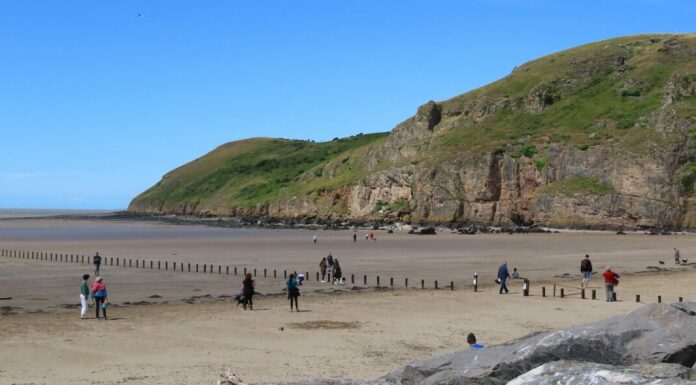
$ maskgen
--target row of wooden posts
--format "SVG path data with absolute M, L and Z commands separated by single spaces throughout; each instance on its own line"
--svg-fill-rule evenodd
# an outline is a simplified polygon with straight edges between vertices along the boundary
M 91 264 L 92 259 L 90 256 L 69 254 L 41 252 L 17 250 L 0 249 L 0 256 L 23 259 L 84 264 Z M 184 272 L 207 273 L 214 274 L 216 265 L 183 263 L 154 261 L 149 260 L 149 269 L 166 270 L 177 271 Z M 122 267 L 148 269 L 147 260 L 114 257 L 102 257 L 102 265 Z M 246 268 L 240 269 L 236 266 L 224 266 L 224 274 L 237 276 L 240 272 L 244 276 L 248 272 L 257 278 L 257 268 L 251 269 Z M 263 278 L 270 278 L 270 269 L 263 268 Z M 217 271 L 218 275 L 223 275 L 223 266 L 217 264 Z M 272 269 L 272 275 L 275 280 L 279 277 L 278 270 Z M 368 286 L 368 275 L 363 275 L 363 285 Z M 351 274 L 350 283 L 355 285 L 356 279 L 355 274 Z M 395 287 L 395 281 L 392 276 L 388 281 L 391 287 Z M 421 279 L 420 284 L 421 289 L 426 289 L 426 281 Z M 283 279 L 288 279 L 288 270 L 283 270 Z M 376 276 L 376 286 L 380 286 L 381 282 L 380 276 Z M 409 288 L 409 279 L 404 277 L 404 286 Z M 439 283 L 435 279 L 433 289 L 440 289 Z M 448 286 L 450 290 L 454 290 L 454 283 L 452 280 Z M 320 273 L 316 271 L 316 282 L 321 279 Z M 305 278 L 308 282 L 310 278 L 309 272 L 305 272 Z M 331 273 L 327 273 L 327 280 L 331 283 Z
M 82 255 L 15 250 L 0 249 L 0 256 L 14 258 L 85 264 L 91 264 L 91 257 Z M 169 270 L 170 265 L 172 271 L 214 273 L 214 265 L 202 264 L 181 263 L 165 261 L 163 265 L 161 261 L 156 261 L 156 270 Z M 131 267 L 147 269 L 146 260 L 136 259 L 133 265 L 133 259 L 113 257 L 102 257 L 104 266 Z M 232 266 L 232 274 L 236 276 L 242 271 L 242 275 L 253 272 L 253 276 L 257 277 L 257 269 L 250 270 L 245 267 L 239 271 L 237 266 Z M 531 282 L 527 279 L 523 279 L 523 296 L 529 296 Z M 478 292 L 478 274 L 474 278 L 473 290 Z M 270 269 L 263 268 L 263 278 L 270 278 Z M 567 295 L 564 288 L 560 287 L 559 296 L 564 299 Z M 580 289 L 581 299 L 586 299 L 586 289 Z M 591 299 L 596 300 L 597 295 L 596 290 L 591 289 Z M 155 270 L 155 261 L 149 260 L 149 269 Z M 355 274 L 351 274 L 349 283 L 356 284 Z M 363 275 L 363 285 L 368 286 L 368 275 Z M 426 284 L 425 280 L 420 280 L 420 288 L 425 290 Z M 542 285 L 541 290 L 542 297 L 546 297 L 546 287 Z M 395 282 L 393 276 L 389 281 L 389 286 L 394 288 Z M 557 296 L 557 285 L 553 284 L 553 297 Z M 222 266 L 218 264 L 217 273 L 221 275 L 223 271 Z M 230 275 L 230 266 L 225 266 L 225 275 Z M 376 276 L 376 286 L 381 286 L 380 276 Z M 409 279 L 404 277 L 404 287 L 409 287 Z M 278 271 L 273 269 L 273 278 L 278 279 Z M 433 286 L 434 290 L 440 288 L 437 279 Z M 454 291 L 454 282 L 450 280 L 449 289 Z M 283 269 L 283 278 L 287 279 L 288 271 Z M 316 281 L 320 281 L 320 273 L 316 271 Z M 305 272 L 305 279 L 309 281 L 309 272 Z M 331 274 L 327 273 L 327 280 L 331 283 Z M 662 303 L 662 296 L 658 295 L 658 303 Z M 636 302 L 640 302 L 640 295 L 636 295 Z M 612 296 L 616 301 L 616 291 Z M 679 297 L 679 302 L 683 302 L 683 297 Z
M 567 296 L 564 288 L 560 287 L 559 294 L 560 298 L 564 298 Z M 591 291 L 591 299 L 596 301 L 597 297 L 597 292 L 594 288 Z M 581 287 L 580 292 L 581 299 L 586 299 L 586 289 L 582 288 Z M 635 303 L 641 303 L 641 298 L 640 294 L 635 294 Z M 557 289 L 557 285 L 553 285 L 553 297 L 556 297 Z M 617 293 L 612 291 L 612 297 L 613 301 L 617 301 Z M 546 288 L 542 286 L 542 297 L 546 297 Z M 657 303 L 662 303 L 662 296 L 658 294 L 657 299 Z M 678 297 L 678 302 L 683 302 L 683 297 Z

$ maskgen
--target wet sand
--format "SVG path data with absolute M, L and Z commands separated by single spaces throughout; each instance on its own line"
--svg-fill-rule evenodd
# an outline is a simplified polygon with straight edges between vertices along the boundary
M 0 302 L 0 383 L 148 384 L 214 383 L 220 373 L 229 368 L 247 382 L 284 381 L 323 377 L 376 378 L 408 362 L 465 346 L 465 335 L 472 330 L 484 344 L 497 344 L 534 332 L 551 330 L 621 314 L 642 305 L 634 302 L 635 294 L 641 294 L 642 303 L 654 303 L 661 294 L 664 302 L 696 299 L 694 266 L 674 266 L 670 256 L 672 247 L 680 247 L 685 260 L 696 251 L 695 235 L 664 236 L 597 234 L 453 235 L 421 236 L 377 232 L 378 241 L 352 242 L 352 232 L 289 230 L 275 231 L 215 229 L 200 227 L 120 223 L 30 220 L 24 221 L 0 221 L 0 247 L 91 255 L 96 249 L 105 255 L 189 261 L 243 266 L 316 271 L 315 266 L 329 248 L 342 262 L 345 273 L 383 275 L 382 287 L 390 276 L 411 278 L 457 282 L 455 291 L 381 288 L 338 287 L 311 281 L 303 287 L 299 313 L 289 313 L 281 279 L 257 277 L 258 291 L 253 312 L 244 312 L 228 299 L 241 286 L 241 277 L 104 266 L 104 274 L 112 303 L 109 321 L 80 320 L 77 305 L 80 274 L 92 272 L 92 266 L 0 257 L 0 297 L 13 297 Z M 591 253 L 596 270 L 608 263 L 624 274 L 618 289 L 619 303 L 606 303 L 599 278 L 592 281 L 599 300 L 580 300 L 577 289 L 579 260 L 586 253 Z M 512 281 L 510 295 L 499 295 L 491 283 L 498 265 L 504 256 L 532 280 L 531 297 L 521 296 L 521 281 Z M 540 297 L 540 285 L 546 285 L 550 297 L 552 281 L 565 287 L 567 298 Z M 482 285 L 476 294 L 469 285 L 472 271 L 480 271 Z M 673 269 L 661 272 L 646 272 L 647 265 Z M 320 242 L 315 246 L 310 239 L 316 232 Z

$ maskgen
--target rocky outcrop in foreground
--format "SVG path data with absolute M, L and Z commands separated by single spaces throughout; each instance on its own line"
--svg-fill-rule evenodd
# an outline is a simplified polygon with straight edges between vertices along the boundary
M 593 323 L 579 325 L 563 330 L 533 335 L 482 350 L 465 349 L 440 355 L 428 360 L 418 361 L 397 370 L 380 379 L 368 382 L 337 380 L 307 382 L 303 384 L 330 385 L 336 384 L 409 385 L 462 385 L 466 384 L 487 385 L 511 384 L 516 385 L 547 384 L 696 384 L 696 302 L 669 305 L 659 304 L 648 305 L 628 314 Z

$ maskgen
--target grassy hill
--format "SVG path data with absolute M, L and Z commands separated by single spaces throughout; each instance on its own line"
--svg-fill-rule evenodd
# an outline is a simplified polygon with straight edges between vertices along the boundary
M 359 154 L 364 153 L 366 146 L 378 143 L 386 137 L 387 133 L 376 133 L 337 139 L 321 143 L 298 140 L 263 138 L 255 138 L 228 143 L 219 147 L 202 157 L 172 171 L 164 176 L 160 182 L 137 197 L 130 206 L 137 207 L 143 204 L 150 206 L 156 201 L 156 211 L 177 212 L 204 208 L 217 212 L 239 207 L 253 208 L 261 203 L 298 194 L 306 194 L 318 189 L 333 189 L 354 182 L 364 168 Z M 303 179 L 304 174 L 322 177 L 323 165 L 333 162 L 345 164 L 335 176 L 311 183 Z

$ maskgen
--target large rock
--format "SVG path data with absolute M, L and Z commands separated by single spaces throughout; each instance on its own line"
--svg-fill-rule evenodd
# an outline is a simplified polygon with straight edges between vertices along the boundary
M 507 385 L 583 385 L 587 384 L 602 385 L 679 385 L 696 383 L 696 371 L 677 364 L 643 364 L 626 367 L 618 367 L 609 365 L 583 362 L 565 361 L 555 361 L 538 367 L 510 381 Z
M 382 379 L 390 383 L 402 385 L 491 384 L 503 384 L 541 365 L 558 360 L 570 360 L 622 366 L 638 364 L 673 363 L 691 367 L 696 363 L 696 302 L 671 305 L 661 304 L 648 305 L 628 314 L 593 323 L 575 326 L 564 330 L 531 336 L 482 350 L 462 350 L 444 354 L 429 360 L 415 362 L 390 374 Z

